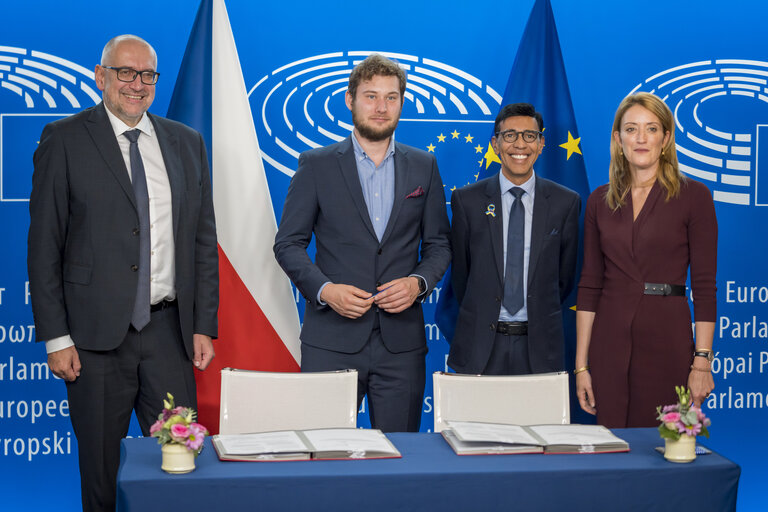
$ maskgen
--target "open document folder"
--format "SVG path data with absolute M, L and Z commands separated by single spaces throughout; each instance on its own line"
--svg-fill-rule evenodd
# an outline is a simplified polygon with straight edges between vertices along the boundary
M 628 443 L 617 437 L 608 428 L 598 425 L 582 425 L 578 424 L 526 426 L 462 421 L 448 421 L 448 429 L 442 430 L 442 435 L 458 455 L 480 454 L 548 453 L 553 454 L 576 453 L 608 453 L 629 451 Z
M 245 434 L 229 434 L 213 436 L 212 441 L 220 460 L 247 461 L 265 461 L 327 459 L 355 459 L 400 458 L 401 454 L 383 433 L 375 429 L 334 428 L 328 429 L 293 430 Z

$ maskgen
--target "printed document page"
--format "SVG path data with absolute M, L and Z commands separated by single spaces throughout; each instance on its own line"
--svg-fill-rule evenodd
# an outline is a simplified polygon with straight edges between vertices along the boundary
M 274 432 L 243 434 L 237 434 L 219 435 L 218 438 L 226 453 L 230 455 L 247 455 L 263 453 L 281 453 L 304 452 L 308 451 L 308 447 L 304 443 L 295 431 L 278 431 Z
M 532 436 L 522 426 L 514 425 L 461 421 L 447 421 L 448 425 L 458 439 L 465 442 L 471 442 L 475 441 L 480 442 L 532 445 L 539 445 L 540 441 Z

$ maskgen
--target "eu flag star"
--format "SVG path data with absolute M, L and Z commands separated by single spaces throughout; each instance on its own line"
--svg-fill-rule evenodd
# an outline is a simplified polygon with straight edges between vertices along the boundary
M 496 154 L 492 147 L 489 141 L 487 152 L 486 150 L 485 156 L 484 154 L 486 164 L 485 166 L 487 170 L 491 163 L 497 163 L 502 164 L 499 158 Z
M 445 142 L 446 135 L 442 134 L 442 133 L 437 137 L 439 142 Z
M 470 135 L 466 135 L 468 136 L 465 136 L 465 141 L 468 143 L 472 143 L 474 137 Z
M 428 147 L 427 145 L 428 152 L 434 152 L 436 146 L 430 143 Z
M 460 134 L 458 131 L 454 130 L 451 134 L 453 139 L 458 139 L 458 138 Z
M 567 156 L 566 160 L 569 160 L 571 156 L 574 152 L 579 154 L 583 154 L 582 153 L 579 147 L 581 137 L 574 139 L 571 133 L 572 132 L 568 131 L 568 142 L 564 143 L 559 146 L 567 150 Z

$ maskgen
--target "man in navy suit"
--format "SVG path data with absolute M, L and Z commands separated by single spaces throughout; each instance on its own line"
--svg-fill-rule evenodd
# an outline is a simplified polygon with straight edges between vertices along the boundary
M 453 192 L 451 202 L 452 214 L 452 286 L 459 305 L 455 334 L 451 344 L 448 364 L 460 373 L 507 375 L 560 371 L 564 369 L 564 340 L 561 305 L 573 287 L 578 243 L 578 225 L 580 198 L 575 192 L 536 175 L 533 166 L 544 146 L 542 117 L 531 104 L 519 103 L 504 106 L 496 118 L 492 144 L 501 161 L 500 173 Z
M 367 394 L 372 427 L 387 431 L 415 431 L 419 430 L 425 380 L 426 341 L 421 303 L 441 278 L 450 261 L 449 230 L 442 181 L 433 155 L 395 142 L 393 134 L 402 110 L 406 81 L 405 74 L 395 62 L 374 53 L 351 72 L 345 99 L 353 117 L 354 132 L 342 142 L 302 153 L 288 191 L 274 247 L 276 259 L 307 301 L 301 335 L 302 371 L 322 371 L 349 368 L 358 369 L 358 401 Z M 314 233 L 317 251 L 312 263 L 306 249 Z
M 114 510 L 121 438 L 126 435 L 133 409 L 145 436 L 161 410 L 166 393 L 171 392 L 179 405 L 197 407 L 193 366 L 203 371 L 214 356 L 212 338 L 217 336 L 218 281 L 218 256 L 208 163 L 201 134 L 179 123 L 146 113 L 155 94 L 157 57 L 153 48 L 144 40 L 128 34 L 110 39 L 94 72 L 103 103 L 45 126 L 35 155 L 28 244 L 28 265 L 32 305 L 38 340 L 45 340 L 51 372 L 66 381 L 71 421 L 78 441 L 83 509 L 89 511 Z

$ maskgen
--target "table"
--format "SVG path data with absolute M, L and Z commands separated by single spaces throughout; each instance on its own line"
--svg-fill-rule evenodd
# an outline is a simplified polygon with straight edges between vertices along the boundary
M 402 459 L 339 461 L 220 462 L 208 438 L 194 472 L 184 475 L 168 475 L 160 470 L 160 448 L 153 438 L 123 439 L 118 479 L 118 510 L 122 512 L 157 510 L 211 511 L 216 510 L 318 510 L 367 512 L 381 510 L 395 511 L 456 510 L 502 511 L 524 510 L 529 511 L 619 510 L 630 511 L 667 510 L 699 510 L 716 511 L 735 510 L 740 466 L 715 453 L 699 457 L 690 464 L 675 464 L 666 461 L 653 447 L 663 445 L 655 429 L 615 429 L 614 433 L 630 443 L 631 452 L 614 454 L 554 455 L 497 455 L 457 456 L 438 433 L 397 433 L 387 435 L 403 455 Z

